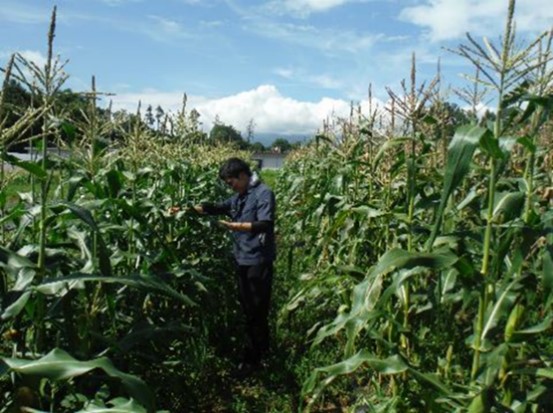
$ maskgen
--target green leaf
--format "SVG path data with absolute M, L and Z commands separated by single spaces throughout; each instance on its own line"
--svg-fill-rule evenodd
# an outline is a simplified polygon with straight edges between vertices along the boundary
M 545 96 L 541 96 L 532 94 L 528 94 L 524 96 L 524 101 L 528 102 L 523 114 L 519 121 L 521 125 L 528 120 L 532 115 L 538 114 L 537 118 L 537 123 L 534 130 L 538 130 L 541 126 L 551 118 L 549 116 L 553 108 L 553 95 L 551 94 Z
M 541 283 L 543 287 L 544 297 L 544 301 L 549 309 L 553 300 L 553 257 L 551 251 L 547 249 L 544 249 L 542 260 L 542 265 L 543 269 L 541 279 Z
M 4 267 L 5 269 L 13 271 L 15 273 L 23 268 L 36 268 L 36 265 L 27 258 L 12 251 L 0 245 L 0 267 Z
M 36 265 L 27 258 L 4 247 L 0 246 L 0 268 L 15 281 L 15 285 L 12 288 L 13 291 L 24 291 L 32 282 L 36 274 Z M 29 297 L 28 294 L 23 294 L 14 302 L 9 305 L 2 313 L 0 319 L 5 320 L 14 317 L 19 314 L 27 302 Z
M 416 377 L 419 382 L 424 385 L 429 385 L 444 395 L 450 395 L 451 391 L 448 387 L 439 380 L 437 374 L 421 373 L 416 369 L 409 367 L 409 372 Z
M 531 138 L 527 136 L 523 136 L 516 141 L 523 146 L 525 148 L 531 153 L 535 153 L 537 151 L 537 147 Z
M 536 369 L 536 376 L 553 380 L 553 368 L 549 367 L 550 368 L 540 368 Z
M 25 208 L 24 208 L 20 205 L 18 205 L 12 210 L 4 216 L 0 218 L 0 226 L 4 225 L 4 223 L 8 222 L 14 219 L 16 219 L 24 215 L 26 212 Z M 6 193 L 2 193 L 3 196 Z
M 507 222 L 521 216 L 523 205 L 524 207 L 525 194 L 521 192 L 504 192 L 502 193 L 497 193 L 495 199 L 493 213 L 493 219 L 496 223 L 501 217 L 501 222 Z
M 153 325 L 144 325 L 133 328 L 133 330 L 119 341 L 116 345 L 119 351 L 126 352 L 130 351 L 134 347 L 141 344 L 145 341 L 150 340 L 163 340 L 166 334 L 174 335 L 180 333 L 193 333 L 192 327 L 177 323 L 170 323 L 169 325 L 161 327 Z
M 100 271 L 104 276 L 112 276 L 112 270 L 109 252 L 104 241 L 99 228 L 93 217 L 91 212 L 87 209 L 81 206 L 68 202 L 63 202 L 52 207 L 56 208 L 59 204 L 67 208 L 94 231 L 97 238 L 98 245 L 97 254 L 98 262 Z
M 374 161 L 373 168 L 376 168 L 378 164 L 381 160 L 386 152 L 386 151 L 395 146 L 398 146 L 404 144 L 411 140 L 408 138 L 402 137 L 400 138 L 396 138 L 390 139 L 385 142 L 380 147 L 380 148 L 375 156 Z
M 111 198 L 117 198 L 122 187 L 123 186 L 122 181 L 122 175 L 120 171 L 114 170 L 110 170 L 106 175 L 109 190 Z
M 526 329 L 517 330 L 512 334 L 516 335 L 525 336 L 543 333 L 547 331 L 552 327 L 553 323 L 553 315 L 549 315 L 546 319 L 539 323 L 531 327 L 525 328 Z
M 357 207 L 351 208 L 351 212 L 358 214 L 361 216 L 370 218 L 374 218 L 379 217 L 386 214 L 386 212 L 366 206 L 361 206 Z
M 424 116 L 422 120 L 425 123 L 431 125 L 436 125 L 438 122 L 436 118 L 428 114 Z
M 545 367 L 543 368 L 527 368 L 519 369 L 512 371 L 512 374 L 521 375 L 527 375 L 544 378 L 553 380 L 553 368 L 551 367 Z
M 485 133 L 481 138 L 479 144 L 481 150 L 485 153 L 491 157 L 495 159 L 504 159 L 504 154 L 499 145 L 499 140 L 495 138 L 491 132 L 489 133 Z
M 452 266 L 459 258 L 449 251 L 436 253 L 426 253 L 410 252 L 398 249 L 394 249 L 384 254 L 379 261 L 369 272 L 365 280 L 355 286 L 352 293 L 352 306 L 349 313 L 340 313 L 333 322 L 322 327 L 315 338 L 313 345 L 317 345 L 326 337 L 333 335 L 347 327 L 348 333 L 348 351 L 352 349 L 353 343 L 358 333 L 363 329 L 367 322 L 369 313 L 373 310 L 378 303 L 382 287 L 383 276 L 392 271 L 422 267 L 437 270 Z
M 45 378 L 55 381 L 64 381 L 84 374 L 96 369 L 101 369 L 109 376 L 120 380 L 122 384 L 126 389 L 129 394 L 143 405 L 147 407 L 147 412 L 152 413 L 156 410 L 153 395 L 150 390 L 142 380 L 132 375 L 124 373 L 114 367 L 110 360 L 104 357 L 88 361 L 81 361 L 77 360 L 63 350 L 55 349 L 39 360 L 29 360 L 10 358 L 1 358 L 0 363 L 5 374 L 9 372 L 14 372 L 21 375 Z
M 528 93 L 530 85 L 530 83 L 528 80 L 524 80 L 524 81 L 511 90 L 505 95 L 500 103 L 503 110 L 510 106 L 517 103 L 521 102 Z
M 91 281 L 106 283 L 118 283 L 141 289 L 170 297 L 189 306 L 194 306 L 197 304 L 187 296 L 178 292 L 162 281 L 151 277 L 146 277 L 138 275 L 134 276 L 119 276 L 115 277 L 86 274 L 77 274 L 61 277 L 46 279 L 40 284 L 33 288 L 44 294 L 56 294 L 61 289 L 72 288 L 70 284 L 76 284 L 73 282 L 80 281 L 84 282 Z
M 84 409 L 77 412 L 78 413 L 146 413 L 146 409 L 140 404 L 133 400 L 129 400 L 121 398 L 117 398 L 107 403 L 109 407 L 104 406 L 100 406 L 94 403 L 89 405 Z
M 481 139 L 486 136 L 490 136 L 492 133 L 489 129 L 471 125 L 466 125 L 457 129 L 453 138 L 449 146 L 444 174 L 444 184 L 440 202 L 431 234 L 427 243 L 427 250 L 431 249 L 440 229 L 448 199 L 459 185 L 465 176 L 469 171 L 474 153 Z
M 99 231 L 99 228 L 96 223 L 93 217 L 91 212 L 87 209 L 81 206 L 68 202 L 63 202 L 57 205 L 52 205 L 53 209 L 54 208 L 60 205 L 65 207 L 68 209 L 81 220 L 87 224 L 91 229 L 95 231 Z
M 60 125 L 62 129 L 67 136 L 67 137 L 70 141 L 74 139 L 76 135 L 77 129 L 77 128 L 74 124 L 67 121 L 62 121 Z
M 400 357 L 396 355 L 383 359 L 375 356 L 365 350 L 363 350 L 346 360 L 327 367 L 317 368 L 316 371 L 326 373 L 329 375 L 333 376 L 349 374 L 357 370 L 361 365 L 365 364 L 380 374 L 397 374 L 407 371 L 408 367 Z
M 485 323 L 481 335 L 481 342 L 483 342 L 490 330 L 496 326 L 499 320 L 499 319 L 507 317 L 516 298 L 515 288 L 519 287 L 520 285 L 521 278 L 517 278 L 508 284 L 502 291 L 489 312 L 486 316 Z
M 452 265 L 457 261 L 458 257 L 454 254 L 448 251 L 443 252 L 429 253 L 411 252 L 399 249 L 394 249 L 385 253 L 381 258 L 376 266 L 371 270 L 371 274 L 385 274 L 393 270 L 402 269 L 408 269 L 420 266 L 435 270 L 447 267 Z
M 17 316 L 24 308 L 30 298 L 31 292 L 27 291 L 20 295 L 18 299 L 16 300 L 9 306 L 4 310 L 0 317 L 0 320 L 4 321 L 12 318 Z
M 407 371 L 408 367 L 402 359 L 396 355 L 383 359 L 377 357 L 364 349 L 353 356 L 341 362 L 328 366 L 316 369 L 306 381 L 302 390 L 302 394 L 306 395 L 315 392 L 314 397 L 316 398 L 322 391 L 326 387 L 337 377 L 341 375 L 350 374 L 354 372 L 364 364 L 375 371 L 380 374 L 391 375 L 402 373 Z M 322 374 L 326 376 L 323 378 L 318 377 Z
M 493 401 L 492 399 L 493 395 L 492 391 L 488 389 L 484 389 L 484 390 L 474 397 L 470 404 L 468 408 L 468 413 L 486 413 L 490 412 L 491 406 Z
M 24 170 L 41 179 L 45 179 L 48 175 L 40 165 L 35 162 L 21 160 L 18 158 L 5 152 L 0 152 L 0 157 L 10 164 L 14 166 L 18 167 Z

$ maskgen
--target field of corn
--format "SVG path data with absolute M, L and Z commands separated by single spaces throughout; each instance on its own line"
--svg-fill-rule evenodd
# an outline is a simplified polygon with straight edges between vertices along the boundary
M 454 91 L 471 109 L 465 111 L 448 102 L 441 73 L 428 83 L 417 80 L 415 55 L 410 73 L 397 92 L 390 88 L 387 107 L 372 106 L 367 114 L 353 106 L 350 117 L 326 122 L 310 143 L 290 154 L 281 172 L 262 175 L 276 192 L 278 259 L 272 307 L 273 348 L 262 372 L 241 381 L 231 374 L 240 352 L 241 325 L 228 238 L 212 219 L 185 212 L 169 215 L 168 207 L 222 199 L 229 192 L 217 179 L 218 165 L 229 156 L 251 156 L 230 145 L 216 145 L 199 137 L 197 119 L 184 103 L 170 130 L 160 134 L 143 124 L 140 110 L 124 118 L 98 108 L 95 81 L 83 98 L 88 104 L 76 121 L 61 106 L 60 93 L 67 77 L 53 51 L 55 9 L 49 33 L 47 65 L 41 68 L 15 54 L 4 69 L 0 116 L 0 413 L 29 412 L 463 412 L 553 412 L 553 104 L 552 31 L 530 40 L 516 38 L 513 20 L 515 1 L 511 0 L 502 40 L 497 44 L 471 37 L 454 52 L 475 66 L 465 88 Z M 8 125 L 6 120 L 13 110 L 4 100 L 8 83 L 15 80 L 25 87 L 35 100 Z M 13 146 L 25 144 L 42 152 L 36 160 L 22 161 L 8 154 Z M 483 116 L 477 116 L 477 108 L 486 101 L 495 106 Z M 46 149 L 54 143 L 64 156 Z

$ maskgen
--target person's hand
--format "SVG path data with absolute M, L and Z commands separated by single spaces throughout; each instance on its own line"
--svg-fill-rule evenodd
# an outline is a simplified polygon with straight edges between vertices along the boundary
M 181 211 L 181 207 L 179 206 L 170 206 L 168 210 L 169 215 L 174 215 Z
M 224 220 L 218 220 L 218 225 L 224 228 L 228 229 L 232 231 L 251 231 L 251 224 L 243 222 L 232 222 Z
M 173 206 L 169 207 L 168 212 L 170 215 L 174 215 L 182 211 L 183 212 L 189 212 L 193 211 L 199 214 L 204 214 L 204 211 L 201 205 L 194 205 L 196 206 L 188 207 L 185 209 L 179 206 Z
M 235 223 L 224 220 L 220 220 L 216 222 L 218 223 L 218 225 L 222 227 L 230 230 L 234 230 L 233 225 Z
M 221 227 L 234 231 L 236 231 L 241 230 L 240 225 L 240 223 L 227 221 L 225 220 L 219 220 L 218 223 Z

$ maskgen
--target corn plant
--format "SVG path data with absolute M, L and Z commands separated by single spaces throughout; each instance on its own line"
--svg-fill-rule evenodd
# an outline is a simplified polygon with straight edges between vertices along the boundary
M 314 409 L 329 384 L 349 375 L 357 394 L 366 395 L 385 386 L 387 396 L 369 403 L 375 410 L 392 404 L 400 411 L 544 411 L 552 406 L 546 395 L 550 391 L 551 349 L 546 343 L 552 326 L 551 299 L 551 209 L 548 199 L 536 197 L 548 187 L 550 171 L 545 167 L 533 171 L 532 151 L 544 160 L 551 151 L 549 143 L 550 105 L 549 31 L 522 48 L 515 40 L 513 17 L 515 3 L 511 0 L 501 47 L 496 47 L 485 38 L 481 44 L 468 34 L 468 43 L 456 51 L 476 66 L 475 84 L 491 92 L 473 91 L 473 113 L 480 99 L 493 91 L 497 107 L 492 124 L 474 122 L 458 127 L 451 136 L 442 122 L 440 134 L 449 144 L 441 159 L 425 156 L 424 147 L 429 127 L 438 128 L 439 120 L 426 104 L 434 99 L 432 92 L 418 104 L 408 104 L 414 93 L 404 90 L 405 102 L 396 94 L 392 111 L 408 121 L 412 136 L 384 139 L 382 149 L 371 161 L 380 167 L 363 176 L 364 163 L 355 151 L 347 152 L 347 148 L 365 145 L 362 136 L 350 134 L 334 144 L 317 144 L 288 160 L 280 182 L 281 203 L 286 206 L 282 221 L 296 224 L 281 228 L 287 243 L 305 245 L 303 264 L 291 254 L 288 264 L 291 285 L 299 284 L 283 314 L 281 328 L 291 331 L 304 325 L 313 352 L 343 350 L 336 364 L 316 368 L 304 381 L 305 410 Z M 337 192 L 330 182 L 345 182 L 357 175 L 373 182 L 373 194 L 356 192 L 355 202 L 347 189 Z M 328 304 L 336 302 L 337 314 L 329 313 Z M 392 116 L 390 131 L 398 128 L 396 116 Z M 302 315 L 307 319 L 299 325 L 293 321 Z M 321 257 L 314 268 L 312 255 Z M 345 177 L 339 172 L 356 169 Z M 360 250 L 358 245 L 369 245 L 373 248 Z M 411 142 L 408 153 L 401 145 Z M 375 185 L 383 175 L 385 185 Z M 421 149 L 413 148 L 413 142 L 421 143 Z M 409 158 L 417 168 L 409 170 Z M 350 251 L 346 265 L 342 255 Z M 293 277 L 302 274 L 301 282 Z
M 155 409 L 154 403 L 144 389 L 125 395 L 134 397 L 123 402 L 93 396 L 98 389 L 86 388 L 90 369 L 106 367 L 107 376 L 129 377 L 107 368 L 107 357 L 120 368 L 141 375 L 149 385 L 153 382 L 162 402 L 169 405 L 200 394 L 215 342 L 232 349 L 234 345 L 228 332 L 235 328 L 235 303 L 226 292 L 231 289 L 228 240 L 213 220 L 200 218 L 187 211 L 171 217 L 167 212 L 172 205 L 189 206 L 227 196 L 226 189 L 218 183 L 216 172 L 221 161 L 231 156 L 249 156 L 225 145 L 216 147 L 198 141 L 197 113 L 182 110 L 174 120 L 173 136 L 161 135 L 146 128 L 138 115 L 125 122 L 97 108 L 97 100 L 107 95 L 97 91 L 94 77 L 90 92 L 84 94 L 91 104 L 74 120 L 58 103 L 60 89 L 67 78 L 58 59 L 53 58 L 55 8 L 49 33 L 48 63 L 43 69 L 19 57 L 14 58 L 15 77 L 32 91 L 40 108 L 29 111 L 15 127 L 2 130 L 2 158 L 18 167 L 20 176 L 32 176 L 40 185 L 39 195 L 21 193 L 18 203 L 7 205 L 0 222 L 5 231 L 0 254 L 0 271 L 3 280 L 0 315 L 4 340 L 1 345 L 2 373 L 10 373 L 6 405 L 0 411 L 17 405 L 27 388 L 51 411 L 60 411 L 61 398 L 85 412 L 114 405 L 134 411 Z M 40 118 L 44 129 L 32 140 L 42 140 L 42 159 L 23 163 L 7 155 L 7 149 L 16 135 Z M 45 152 L 49 141 L 56 141 L 66 155 L 58 156 Z M 57 376 L 44 367 L 52 361 L 68 366 Z M 44 381 L 26 384 L 28 368 Z M 60 349 L 42 359 L 48 347 Z M 122 144 L 111 141 L 114 135 L 120 136 Z M 71 139 L 67 143 L 60 140 L 62 133 Z M 113 396 L 119 395 L 115 386 L 110 386 Z M 3 376 L 0 380 L 3 388 L 8 380 Z M 80 394 L 68 401 L 69 393 Z

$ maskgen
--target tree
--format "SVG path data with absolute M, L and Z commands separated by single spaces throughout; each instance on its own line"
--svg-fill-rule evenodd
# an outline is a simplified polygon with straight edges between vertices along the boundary
M 287 139 L 283 138 L 278 138 L 272 143 L 271 148 L 275 151 L 281 152 L 281 153 L 290 151 L 292 149 L 292 145 L 291 144 Z
M 254 142 L 254 143 L 250 145 L 250 150 L 254 152 L 262 152 L 266 151 L 266 149 L 264 145 L 260 142 Z
M 145 120 L 146 124 L 150 127 L 153 127 L 155 122 L 155 119 L 153 113 L 153 109 L 151 105 L 148 105 L 145 115 Z
M 164 111 L 160 105 L 158 105 L 156 109 L 156 113 L 155 116 L 157 123 L 157 129 L 160 130 L 161 120 L 165 114 Z
M 255 123 L 253 117 L 249 122 L 247 126 L 247 131 L 246 140 L 248 144 L 250 144 L 254 136 Z
M 237 145 L 241 149 L 247 149 L 247 144 L 244 140 L 241 135 L 233 126 L 220 123 L 216 123 L 212 128 L 209 135 L 210 140 L 215 143 L 229 143 Z

